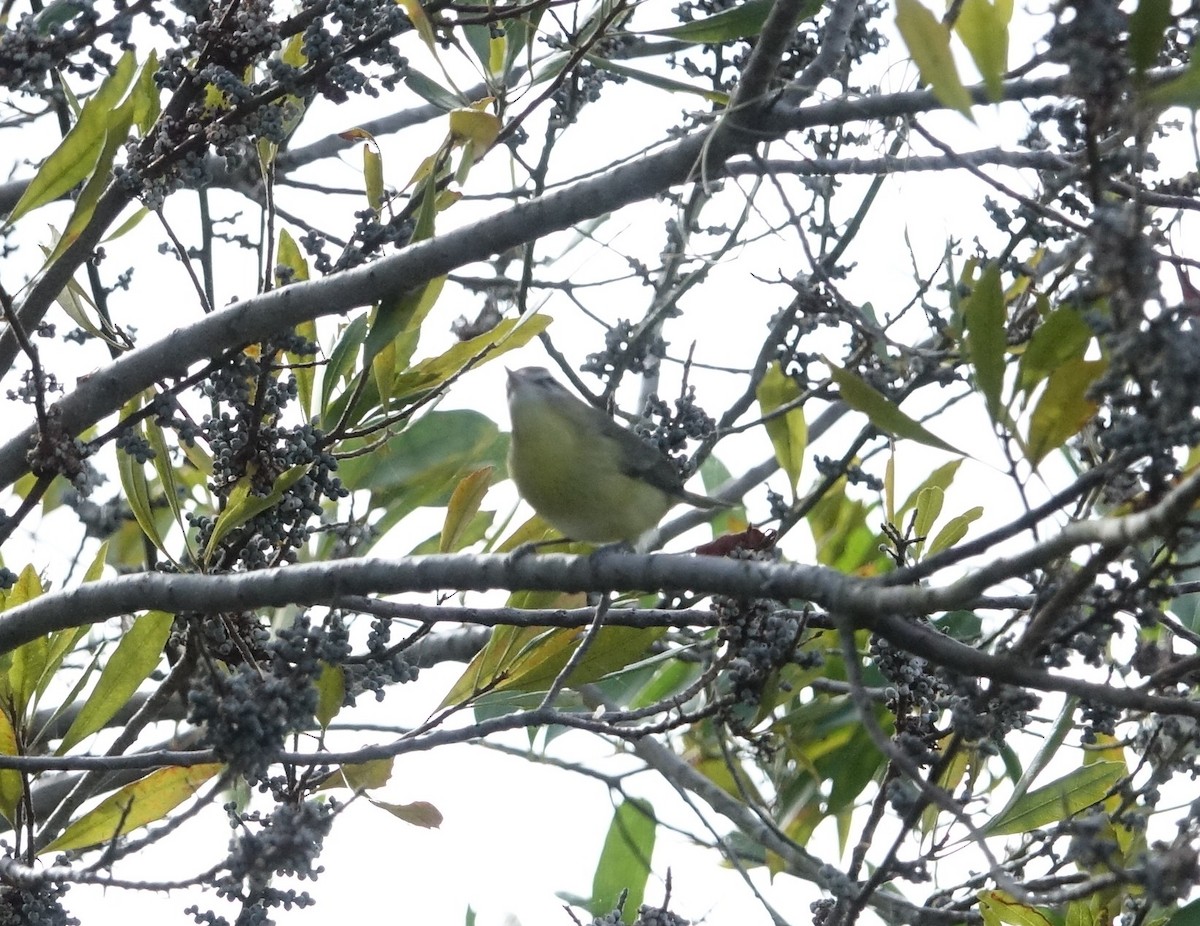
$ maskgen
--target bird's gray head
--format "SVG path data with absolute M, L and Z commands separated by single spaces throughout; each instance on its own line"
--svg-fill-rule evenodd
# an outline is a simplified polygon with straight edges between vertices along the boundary
M 542 367 L 531 366 L 514 370 L 506 369 L 507 375 L 507 394 L 510 400 L 519 389 L 528 393 L 537 393 L 548 395 L 565 392 L 564 388 L 547 369 Z

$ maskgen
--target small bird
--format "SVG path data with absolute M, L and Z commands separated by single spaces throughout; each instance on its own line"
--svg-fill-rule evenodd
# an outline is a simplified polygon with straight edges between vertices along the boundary
M 572 540 L 602 543 L 633 540 L 657 524 L 671 507 L 681 501 L 705 509 L 727 507 L 725 503 L 685 490 L 679 472 L 667 456 L 568 391 L 543 367 L 528 367 L 508 372 L 507 391 L 512 428 L 508 459 L 509 473 L 523 497 L 544 520 Z

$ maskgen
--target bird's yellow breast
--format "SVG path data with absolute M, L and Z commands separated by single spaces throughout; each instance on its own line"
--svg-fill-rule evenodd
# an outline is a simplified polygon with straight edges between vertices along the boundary
M 550 403 L 534 401 L 515 406 L 512 417 L 512 438 L 509 451 L 509 470 L 523 498 L 548 522 L 570 539 L 594 542 L 632 540 L 658 523 L 674 501 L 666 492 L 622 472 L 620 446 L 602 434 L 587 432 L 568 417 L 558 414 Z

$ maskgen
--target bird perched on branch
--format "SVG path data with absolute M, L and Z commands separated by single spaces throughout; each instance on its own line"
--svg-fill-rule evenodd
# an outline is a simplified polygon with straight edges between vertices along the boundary
M 726 503 L 685 490 L 679 471 L 666 455 L 567 390 L 543 367 L 527 367 L 508 372 L 507 391 L 512 428 L 508 459 L 509 472 L 523 498 L 545 520 L 571 540 L 598 542 L 632 541 L 657 524 L 670 508 L 681 501 L 703 509 L 726 507 Z

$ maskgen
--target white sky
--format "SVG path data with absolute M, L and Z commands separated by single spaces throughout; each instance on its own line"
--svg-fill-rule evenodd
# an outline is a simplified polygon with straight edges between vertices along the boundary
M 589 894 L 592 871 L 612 812 L 606 789 L 597 782 L 469 745 L 398 758 L 392 782 L 380 798 L 398 802 L 429 800 L 446 815 L 442 829 L 428 832 L 403 824 L 361 801 L 336 824 L 322 860 L 328 869 L 315 884 L 297 884 L 318 898 L 315 908 L 278 915 L 287 924 L 324 924 L 350 917 L 385 923 L 463 923 L 468 904 L 477 909 L 479 926 L 503 926 L 511 915 L 526 924 L 568 923 L 555 891 Z M 890 312 L 910 299 L 914 270 L 904 256 L 906 232 L 918 250 L 919 273 L 929 274 L 949 237 L 958 237 L 969 254 L 972 236 L 990 227 L 981 205 L 987 190 L 959 175 L 908 174 L 889 180 L 866 228 L 845 256 L 867 272 L 853 273 L 844 290 L 848 298 L 872 302 L 879 314 Z M 805 264 L 793 237 L 759 243 L 714 270 L 711 279 L 684 299 L 684 326 L 666 331 L 676 356 L 696 337 L 698 361 L 743 366 L 759 348 L 766 322 L 787 294 L 752 278 L 802 270 Z M 574 168 L 607 165 L 618 151 L 633 152 L 699 101 L 631 86 L 613 89 L 583 118 L 605 127 L 602 145 L 589 131 L 569 132 L 557 155 Z M 717 858 L 660 828 L 653 869 L 660 876 L 671 869 L 675 912 L 712 923 L 755 923 L 767 920 L 736 872 L 716 866 Z M 176 259 L 151 250 L 162 232 L 150 218 L 135 235 L 109 245 L 111 272 L 132 262 L 138 266 L 131 297 L 114 297 L 121 306 L 136 305 L 143 343 L 200 314 Z M 947 517 L 971 507 L 986 490 L 992 509 L 973 534 L 1008 517 L 1017 498 L 992 467 L 1000 461 L 997 446 L 979 415 L 965 414 L 955 419 L 952 442 L 966 446 L 977 460 L 967 460 L 945 503 Z M 221 858 L 230 829 L 215 808 L 117 875 L 153 880 L 187 877 Z M 87 924 L 104 922 L 115 902 L 126 922 L 184 922 L 181 910 L 193 902 L 227 914 L 216 898 L 75 888 L 67 895 L 67 908 Z M 378 723 L 410 725 L 426 718 L 462 668 L 447 666 L 424 673 L 418 683 L 392 689 L 383 705 L 368 712 Z M 966 151 L 1014 139 L 1026 121 L 1017 106 L 999 115 L 980 109 L 974 127 L 957 115 L 926 117 L 923 125 Z M 656 254 L 663 244 L 662 210 L 637 205 L 615 215 L 596 234 L 625 253 Z M 418 162 L 442 139 L 444 124 L 381 140 L 387 184 L 401 188 Z M 469 376 L 442 406 L 475 408 L 504 424 L 502 364 L 494 363 Z M 576 363 L 599 346 L 596 330 L 563 297 L 551 296 L 542 309 L 554 317 L 554 340 Z M 817 889 L 782 875 L 771 883 L 760 870 L 754 880 L 789 922 L 806 923 Z M 379 114 L 383 104 L 365 99 L 314 113 L 295 141 L 297 145 Z M 429 319 L 419 357 L 449 345 L 449 321 L 477 312 L 477 301 L 449 289 Z M 221 252 L 217 304 L 248 295 L 254 272 L 250 257 Z M 636 780 L 636 793 L 649 796 L 660 814 L 688 830 L 697 830 L 695 820 L 664 783 L 644 774 Z M 584 244 L 553 269 L 573 279 L 601 278 L 621 263 Z M 555 741 L 552 755 L 607 767 L 613 761 L 609 746 L 580 732 Z M 361 186 L 360 153 L 354 148 L 336 162 L 324 161 L 298 176 L 347 187 Z M 905 444 L 899 458 L 899 500 L 944 456 Z M 734 472 L 770 454 L 764 435 L 753 431 L 722 447 L 721 457 Z M 610 288 L 596 289 L 592 308 L 609 319 L 638 313 L 647 296 L 631 283 L 618 305 Z M 414 529 L 380 547 L 380 554 L 399 554 L 439 528 L 441 512 L 419 512 Z M 169 201 L 168 217 L 187 243 L 195 244 L 194 196 L 184 193 Z M 719 410 L 731 379 L 695 373 L 701 404 Z M 62 516 L 37 528 L 30 555 L 49 558 Z M 502 203 L 462 204 L 444 215 L 447 225 L 502 208 Z M 881 76 L 885 91 L 912 87 L 912 67 L 894 64 Z M 832 823 L 819 829 L 809 849 L 820 857 L 838 857 Z M 507 170 L 498 158 L 473 174 L 467 191 L 486 188 L 487 173 Z M 212 211 L 220 216 L 231 202 L 251 216 L 252 206 L 217 190 Z M 504 362 L 512 366 L 545 363 L 535 344 Z M 516 496 L 506 484 L 488 497 L 503 515 Z M 305 215 L 313 200 L 284 191 L 279 198 Z M 2 404 L 0 424 L 24 422 L 25 410 Z M 1027 57 L 1019 38 L 1028 21 L 1015 28 L 1010 62 Z M 44 210 L 46 224 L 65 225 L 65 210 L 55 205 Z M 751 517 L 766 517 L 762 492 L 749 499 Z M 846 178 L 846 209 L 866 180 Z M 813 449 L 833 456 L 842 444 L 834 436 Z M 672 396 L 677 372 L 666 367 L 662 392 Z M 652 882 L 646 900 L 658 902 L 662 887 Z M 739 196 L 731 182 L 723 198 L 736 205 Z M 436 66 L 414 58 L 414 65 L 435 76 Z M 514 733 L 505 741 L 520 747 L 527 739 Z M 835 434 L 849 434 L 858 424 L 847 422 Z M 771 154 L 795 156 L 781 143 Z M 763 208 L 779 214 L 767 192 Z M 802 537 L 790 554 L 804 556 Z

